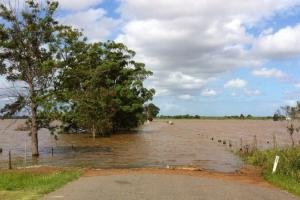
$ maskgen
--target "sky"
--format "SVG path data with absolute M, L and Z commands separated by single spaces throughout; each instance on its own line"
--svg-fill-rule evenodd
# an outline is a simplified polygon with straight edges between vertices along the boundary
M 147 87 L 156 89 L 156 94 L 153 101 L 161 108 L 161 114 L 168 115 L 184 114 L 213 115 L 231 115 L 248 114 L 261 116 L 272 115 L 282 105 L 293 105 L 300 97 L 300 0 L 254 0 L 248 1 L 232 0 L 108 0 L 59 0 L 60 7 L 56 17 L 60 22 L 82 29 L 90 42 L 112 40 L 124 43 L 137 53 L 135 60 L 146 63 L 146 68 L 155 73 L 144 83 Z M 0 78 L 0 84 L 5 84 L 4 80 Z

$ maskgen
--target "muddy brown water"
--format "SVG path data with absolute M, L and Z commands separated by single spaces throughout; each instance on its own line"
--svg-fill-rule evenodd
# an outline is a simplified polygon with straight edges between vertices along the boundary
M 271 148 L 273 145 L 272 138 L 275 133 L 279 146 L 290 145 L 290 139 L 286 131 L 286 122 L 274 122 L 270 120 L 174 120 L 174 125 L 170 125 L 164 120 L 157 120 L 149 124 L 146 124 L 134 132 L 116 134 L 110 137 L 100 137 L 93 140 L 90 135 L 75 134 L 61 134 L 57 140 L 46 130 L 39 131 L 39 146 L 41 155 L 38 160 L 32 160 L 30 154 L 30 138 L 26 131 L 15 131 L 18 127 L 22 126 L 25 120 L 0 120 L 0 148 L 3 148 L 3 153 L 0 153 L 0 168 L 7 168 L 8 151 L 11 150 L 13 159 L 13 165 L 19 167 L 33 165 L 39 165 L 83 167 L 108 168 L 126 168 L 180 166 L 189 166 L 209 170 L 223 172 L 232 172 L 240 169 L 243 165 L 239 158 L 231 152 L 240 147 L 240 138 L 243 138 L 243 144 L 252 144 L 254 135 L 256 135 L 258 143 L 258 148 Z M 300 136 L 295 136 L 297 142 L 300 138 Z M 229 148 L 229 139 L 233 147 Z M 226 145 L 222 144 L 226 140 Z M 221 144 L 217 141 L 222 140 Z

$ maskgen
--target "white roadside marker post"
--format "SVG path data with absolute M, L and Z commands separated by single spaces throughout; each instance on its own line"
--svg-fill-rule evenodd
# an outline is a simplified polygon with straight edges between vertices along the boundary
M 279 160 L 279 156 L 276 155 L 273 167 L 273 169 L 272 173 L 275 173 L 276 171 Z

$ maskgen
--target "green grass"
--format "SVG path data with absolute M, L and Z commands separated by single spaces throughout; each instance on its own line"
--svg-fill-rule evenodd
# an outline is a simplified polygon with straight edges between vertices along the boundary
M 47 173 L 23 172 L 13 171 L 11 172 L 7 171 L 4 172 L 0 172 L 0 199 L 7 200 L 18 200 L 16 199 L 25 200 L 35 200 L 39 198 L 43 195 L 53 191 L 61 187 L 67 183 L 76 179 L 80 177 L 80 171 L 62 171 Z
M 292 177 L 288 177 L 280 175 L 275 174 L 275 175 L 270 174 L 266 174 L 265 176 L 264 174 L 265 179 L 274 185 L 288 191 L 289 192 L 298 196 L 300 196 L 300 187 L 299 185 L 300 183 Z
M 263 176 L 265 179 L 273 184 L 294 194 L 300 196 L 300 148 L 286 148 L 284 149 L 280 149 L 261 151 L 256 152 L 251 155 L 243 155 L 244 160 L 248 163 L 261 167 Z M 276 155 L 280 156 L 279 165 L 278 163 L 277 171 L 272 175 L 272 171 L 274 160 Z

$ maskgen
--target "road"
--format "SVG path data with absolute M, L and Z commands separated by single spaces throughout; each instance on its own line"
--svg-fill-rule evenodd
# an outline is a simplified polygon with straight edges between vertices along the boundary
M 56 199 L 71 200 L 294 200 L 299 199 L 291 195 L 264 182 L 250 181 L 246 181 L 242 178 L 236 177 L 233 178 L 203 175 L 195 176 L 188 174 L 152 173 L 147 173 L 136 172 L 132 173 L 125 173 L 101 175 L 85 176 L 74 182 L 70 183 L 63 188 L 44 197 L 43 200 L 52 200 Z

